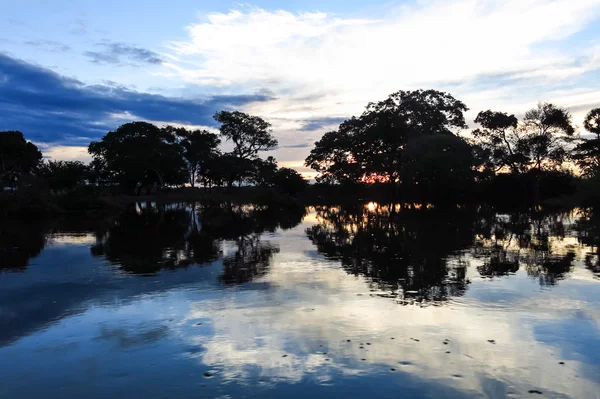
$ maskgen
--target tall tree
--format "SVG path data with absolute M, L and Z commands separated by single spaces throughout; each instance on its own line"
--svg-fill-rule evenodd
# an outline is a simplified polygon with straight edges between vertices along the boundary
M 118 182 L 130 190 L 139 189 L 143 185 L 151 183 L 157 184 L 161 188 L 166 184 L 175 185 L 182 184 L 186 178 L 186 167 L 182 154 L 182 149 L 173 133 L 166 129 L 161 129 L 152 124 L 144 122 L 133 122 L 121 126 L 115 131 L 107 133 L 100 142 L 92 142 L 89 146 L 88 151 L 98 163 L 106 167 L 108 175 L 112 175 Z
M 272 187 L 284 194 L 294 196 L 307 189 L 308 183 L 302 176 L 302 175 L 295 170 L 290 168 L 282 167 L 275 172 L 271 180 Z
M 546 169 L 553 169 L 562 166 L 568 155 L 568 145 L 572 143 L 575 130 L 572 124 L 572 118 L 569 112 L 565 109 L 554 105 L 550 103 L 539 103 L 537 107 L 527 112 L 524 117 L 520 128 L 522 133 L 525 147 L 523 151 L 531 158 L 532 168 L 539 171 Z
M 88 176 L 88 167 L 80 161 L 47 161 L 40 164 L 36 170 L 36 174 L 44 179 L 47 183 L 50 189 L 56 191 L 67 190 L 79 185 L 84 184 Z
M 319 180 L 334 182 L 372 182 L 376 181 L 394 183 L 399 181 L 405 161 L 406 144 L 419 137 L 431 135 L 453 135 L 453 130 L 466 127 L 463 114 L 468 108 L 449 94 L 433 90 L 417 90 L 415 91 L 400 91 L 389 96 L 386 100 L 376 103 L 369 103 L 361 117 L 354 117 L 342 123 L 337 131 L 327 133 L 317 143 L 306 160 L 306 165 L 320 173 Z
M 183 156 L 186 162 L 189 176 L 188 182 L 193 188 L 196 182 L 202 182 L 206 183 L 205 173 L 208 167 L 210 160 L 220 155 L 218 148 L 221 142 L 218 136 L 205 130 L 197 130 L 191 131 L 184 128 L 177 128 L 170 126 L 163 128 L 174 134 L 179 138 L 183 151 Z
M 465 198 L 468 194 L 475 176 L 473 150 L 467 141 L 456 135 L 432 135 L 422 136 L 409 142 L 406 149 L 406 161 L 403 170 L 402 180 L 406 187 L 411 187 L 416 192 L 418 201 L 430 201 L 435 202 L 456 201 Z
M 584 138 L 576 147 L 574 151 L 574 158 L 584 174 L 590 177 L 600 177 L 600 108 L 595 108 L 588 113 L 584 121 L 584 128 L 593 135 L 591 138 Z
M 221 135 L 228 141 L 232 142 L 234 146 L 233 155 L 239 158 L 246 159 L 252 159 L 256 158 L 259 151 L 266 151 L 274 149 L 278 144 L 277 140 L 273 137 L 270 124 L 258 116 L 252 116 L 242 112 L 236 111 L 221 111 L 214 114 L 214 119 L 221 124 L 220 131 Z
M 24 174 L 28 174 L 38 165 L 42 158 L 42 154 L 34 144 L 26 140 L 21 132 L 17 131 L 4 131 L 0 133 L 0 192 L 6 187 L 12 187 Z
M 488 110 L 479 113 L 474 121 L 481 125 L 482 129 L 476 129 L 472 133 L 477 142 L 486 153 L 487 159 L 485 164 L 496 173 L 504 168 L 509 168 L 512 173 L 518 173 L 524 171 L 529 160 L 527 156 L 522 152 L 525 143 L 518 130 L 518 120 L 514 115 L 505 113 Z

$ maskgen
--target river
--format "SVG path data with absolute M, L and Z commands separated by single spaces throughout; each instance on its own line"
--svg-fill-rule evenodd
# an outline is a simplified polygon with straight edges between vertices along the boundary
M 5 398 L 181 398 L 428 397 L 432 398 L 513 397 L 600 398 L 600 216 L 592 211 L 502 213 L 471 207 L 449 211 L 427 207 L 374 204 L 305 208 L 223 204 L 169 204 L 138 203 L 116 218 L 0 222 L 0 397 Z

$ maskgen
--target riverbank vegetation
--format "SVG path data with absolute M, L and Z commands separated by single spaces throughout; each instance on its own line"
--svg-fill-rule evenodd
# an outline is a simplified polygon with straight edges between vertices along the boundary
M 77 161 L 56 161 L 44 159 L 42 153 L 18 131 L 0 132 L 0 208 L 3 215 L 55 213 L 70 211 L 102 211 L 138 197 L 158 199 L 262 200 L 301 200 L 312 204 L 368 199 L 390 202 L 445 204 L 488 203 L 505 206 L 529 206 L 539 204 L 592 205 L 600 200 L 600 108 L 587 113 L 583 126 L 575 126 L 568 110 L 552 103 L 541 103 L 520 117 L 503 111 L 483 110 L 475 118 L 475 129 L 469 130 L 464 115 L 468 107 L 450 94 L 432 90 L 398 91 L 381 102 L 369 104 L 361 115 L 344 121 L 337 130 L 325 133 L 308 155 L 304 164 L 317 172 L 316 184 L 310 185 L 296 170 L 278 166 L 274 157 L 261 157 L 278 146 L 269 123 L 262 118 L 235 111 L 216 112 L 214 119 L 220 125 L 218 133 L 171 126 L 160 127 L 147 122 L 126 123 L 88 146 L 92 161 L 87 165 Z

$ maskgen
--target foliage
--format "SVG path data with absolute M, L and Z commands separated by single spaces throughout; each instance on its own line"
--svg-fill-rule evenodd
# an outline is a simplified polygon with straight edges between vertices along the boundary
M 575 148 L 573 154 L 573 158 L 586 176 L 593 178 L 600 177 L 600 108 L 595 108 L 588 113 L 584 121 L 584 126 L 587 131 L 595 135 L 595 137 L 582 139 Z
M 220 155 L 219 146 L 221 141 L 217 135 L 204 130 L 197 130 L 191 131 L 184 128 L 177 128 L 169 126 L 164 129 L 174 135 L 180 140 L 179 142 L 183 150 L 183 156 L 186 162 L 189 176 L 188 182 L 193 188 L 196 182 L 201 182 L 207 184 L 205 175 L 207 171 L 209 162 Z
M 402 174 L 404 185 L 414 187 L 418 194 L 418 198 L 423 201 L 435 199 L 435 202 L 457 201 L 458 196 L 464 196 L 469 193 L 470 188 L 474 180 L 475 174 L 473 168 L 475 161 L 472 148 L 465 140 L 454 135 L 431 135 L 420 137 L 409 142 L 406 147 L 406 159 Z
M 489 110 L 480 112 L 474 121 L 483 127 L 472 132 L 476 143 L 482 152 L 480 156 L 487 159 L 483 165 L 495 173 L 506 169 L 512 173 L 523 173 L 533 168 L 539 171 L 543 170 L 560 169 L 568 158 L 569 152 L 569 146 L 573 141 L 574 128 L 572 125 L 570 113 L 564 109 L 549 103 L 540 103 L 537 107 L 528 111 L 521 122 L 513 115 Z
M 21 132 L 17 131 L 4 131 L 0 133 L 0 192 L 6 187 L 14 187 L 17 181 L 24 175 L 29 173 L 34 170 L 42 158 L 42 154 L 34 144 L 26 140 Z
M 404 169 L 407 165 L 407 149 L 410 143 L 423 137 L 435 135 L 454 136 L 453 129 L 466 127 L 463 113 L 468 109 L 465 105 L 448 94 L 432 90 L 400 91 L 389 96 L 386 100 L 376 103 L 370 103 L 360 117 L 354 117 L 342 123 L 337 131 L 327 133 L 317 143 L 306 160 L 306 165 L 319 172 L 318 181 L 331 183 L 360 182 L 383 182 L 396 183 L 408 177 Z
M 221 111 L 214 114 L 214 119 L 221 124 L 220 133 L 227 141 L 231 141 L 234 146 L 233 155 L 242 159 L 255 159 L 259 151 L 266 151 L 274 149 L 278 144 L 277 140 L 273 137 L 270 124 L 261 118 L 256 116 L 252 116 L 242 112 L 236 111 Z
M 165 185 L 180 185 L 186 181 L 187 170 L 182 154 L 182 147 L 178 144 L 172 129 L 161 129 L 149 123 L 143 122 L 135 122 L 122 125 L 116 130 L 105 135 L 100 142 L 92 142 L 89 146 L 88 151 L 99 164 L 105 166 L 107 175 L 111 176 L 117 182 L 132 191 L 139 188 L 145 184 L 157 184 L 160 189 Z
M 473 136 L 483 152 L 480 156 L 485 160 L 484 165 L 495 172 L 507 167 L 514 173 L 524 172 L 528 159 L 522 152 L 525 144 L 518 131 L 518 119 L 513 115 L 509 115 L 505 113 L 488 110 L 479 113 L 474 122 L 481 125 L 483 129 L 477 129 L 472 132 Z
M 253 175 L 251 179 L 251 182 L 256 185 L 265 187 L 271 185 L 275 175 L 277 171 L 277 163 L 274 157 L 270 156 L 265 160 L 259 158 L 253 161 Z
M 37 175 L 44 179 L 49 188 L 54 191 L 60 191 L 74 188 L 76 186 L 84 184 L 88 176 L 88 167 L 80 161 L 47 161 L 40 164 L 36 171 Z
M 525 136 L 525 154 L 531 159 L 532 167 L 538 170 L 555 168 L 560 167 L 567 159 L 570 144 L 575 131 L 570 113 L 565 109 L 549 103 L 539 103 L 537 107 L 527 112 L 523 118 L 522 131 Z
M 289 168 L 281 167 L 274 174 L 271 181 L 272 187 L 273 187 L 282 193 L 287 195 L 294 196 L 306 190 L 308 183 L 296 170 Z

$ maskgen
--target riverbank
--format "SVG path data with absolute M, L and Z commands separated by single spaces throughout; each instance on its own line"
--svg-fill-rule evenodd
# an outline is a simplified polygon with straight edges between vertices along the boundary
M 35 218 L 68 214 L 87 214 L 98 215 L 118 213 L 134 202 L 144 202 L 171 203 L 176 202 L 194 202 L 278 205 L 288 206 L 335 205 L 370 202 L 387 203 L 424 204 L 440 207 L 473 206 L 489 206 L 501 209 L 527 209 L 537 206 L 555 208 L 594 207 L 600 197 L 596 185 L 583 185 L 567 195 L 542 198 L 537 202 L 530 197 L 519 194 L 517 189 L 512 190 L 513 196 L 499 196 L 492 190 L 482 185 L 471 191 L 451 196 L 439 197 L 435 204 L 421 198 L 413 192 L 400 189 L 392 192 L 389 185 L 382 184 L 342 186 L 312 185 L 302 192 L 294 196 L 285 195 L 271 188 L 257 187 L 242 187 L 206 189 L 202 188 L 190 188 L 168 189 L 161 192 L 137 196 L 112 193 L 108 190 L 89 186 L 84 186 L 60 193 L 52 193 L 45 191 L 22 190 L 0 193 L 0 216 L 18 218 Z

